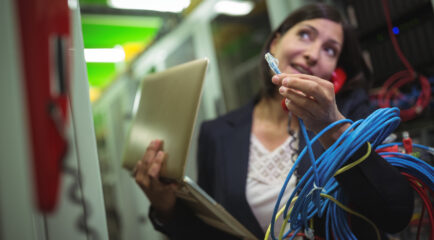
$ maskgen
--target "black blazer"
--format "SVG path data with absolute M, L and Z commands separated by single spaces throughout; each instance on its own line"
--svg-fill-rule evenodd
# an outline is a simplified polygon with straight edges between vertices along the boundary
M 200 130 L 198 153 L 198 184 L 247 228 L 260 239 L 264 239 L 264 234 L 250 208 L 245 196 L 253 109 L 257 99 L 239 109 L 215 120 L 203 123 Z M 373 153 L 367 160 L 350 170 L 338 176 L 337 180 L 350 200 L 352 208 L 374 221 L 379 229 L 389 232 L 396 232 L 404 228 L 411 218 L 413 207 L 413 196 L 411 188 L 405 178 L 393 167 L 377 154 Z M 177 201 L 175 218 L 172 222 L 163 226 L 155 224 L 156 229 L 165 233 L 172 239 L 237 239 L 205 224 L 193 215 L 189 209 L 181 201 Z M 364 91 L 359 90 L 337 95 L 337 105 L 344 116 L 353 120 L 357 120 L 370 113 L 368 99 Z M 356 217 L 351 217 L 352 228 L 359 239 L 376 239 L 372 227 Z M 310 166 L 309 158 L 304 158 L 298 167 L 297 174 L 302 175 Z M 323 236 L 323 231 L 316 229 L 324 229 L 324 221 L 320 219 L 315 221 L 316 235 Z M 366 153 L 366 148 L 362 148 L 348 161 L 353 161 Z M 314 151 L 318 155 L 324 151 L 320 144 L 313 145 Z M 299 143 L 299 151 L 305 147 L 305 140 L 301 137 Z M 309 133 L 311 139 L 313 134 Z

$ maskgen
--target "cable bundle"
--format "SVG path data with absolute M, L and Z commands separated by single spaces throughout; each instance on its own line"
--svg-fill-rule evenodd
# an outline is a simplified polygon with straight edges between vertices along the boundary
M 422 200 L 423 206 L 418 228 L 417 237 L 418 240 L 419 238 L 421 222 L 426 208 L 429 218 L 431 231 L 430 235 L 430 239 L 434 239 L 434 217 L 433 208 L 428 191 L 432 196 L 434 189 L 434 168 L 427 163 L 411 155 L 397 152 L 380 152 L 379 154 L 392 165 L 398 168 L 404 176 L 406 176 L 412 187 Z M 413 144 L 413 147 L 426 151 L 434 155 L 434 148 L 417 144 Z M 375 150 L 380 151 L 385 148 L 392 146 L 403 146 L 403 143 L 389 143 L 380 146 Z
M 411 65 L 402 52 L 395 36 L 392 29 L 392 23 L 389 10 L 388 4 L 388 0 L 382 0 L 383 8 L 386 21 L 390 38 L 393 46 L 399 58 L 404 65 L 406 70 L 401 71 L 396 73 L 389 78 L 385 83 L 381 89 L 378 98 L 378 103 L 380 107 L 389 107 L 391 106 L 390 102 L 392 97 L 398 90 L 401 87 L 416 80 L 417 76 L 416 72 Z M 403 121 L 406 121 L 414 118 L 422 112 L 424 108 L 426 108 L 429 103 L 431 95 L 431 89 L 430 84 L 427 78 L 421 75 L 418 76 L 421 87 L 421 92 L 414 106 L 410 108 L 401 110 L 401 117 Z
M 268 239 L 271 230 L 272 239 L 276 239 L 274 232 L 276 218 L 283 213 L 285 221 L 281 227 L 279 239 L 289 237 L 293 239 L 300 234 L 301 229 L 305 229 L 304 235 L 311 239 L 315 238 L 313 231 L 309 226 L 309 222 L 316 214 L 320 217 L 325 215 L 326 223 L 326 239 L 330 238 L 330 228 L 337 239 L 356 239 L 348 224 L 345 211 L 357 216 L 371 224 L 376 231 L 378 239 L 380 239 L 379 231 L 371 221 L 362 215 L 350 209 L 340 202 L 346 202 L 345 197 L 334 176 L 347 170 L 361 162 L 369 156 L 371 149 L 371 144 L 374 149 L 389 135 L 393 132 L 400 122 L 399 108 L 383 108 L 377 110 L 365 119 L 354 122 L 348 119 L 338 121 L 325 128 L 312 139 L 308 139 L 304 123 L 300 120 L 300 127 L 306 142 L 306 146 L 301 152 L 289 173 L 283 185 L 275 205 L 270 226 L 264 239 Z M 311 145 L 315 142 L 326 132 L 334 127 L 346 123 L 351 123 L 351 125 L 332 146 L 327 149 L 318 159 L 314 159 Z M 301 179 L 292 193 L 284 208 L 279 211 L 280 203 L 290 179 L 303 156 L 308 152 L 312 165 Z M 412 159 L 414 164 L 408 164 L 407 170 L 421 178 L 432 189 L 433 173 L 432 167 Z M 343 164 L 365 143 L 368 142 L 368 152 L 358 160 L 342 168 Z M 290 229 L 285 233 L 286 223 L 290 223 Z M 389 162 L 394 162 L 391 158 Z
M 401 172 L 404 172 L 415 177 L 424 183 L 430 189 L 434 190 L 434 171 L 432 166 L 422 160 L 411 155 L 398 152 L 380 152 L 379 154 L 387 161 L 392 165 L 400 169 Z M 413 144 L 413 147 L 418 148 L 430 152 L 434 155 L 434 149 L 432 148 L 417 144 Z M 378 146 L 376 150 L 378 151 L 384 148 L 396 145 L 403 146 L 403 143 L 389 143 Z
M 416 74 L 408 70 L 403 70 L 392 75 L 385 83 L 381 89 L 378 96 L 378 103 L 380 107 L 391 107 L 391 100 L 398 91 L 398 89 L 408 83 L 415 81 Z M 428 105 L 430 100 L 431 94 L 431 89 L 430 84 L 427 78 L 421 75 L 418 76 L 421 87 L 421 92 L 414 105 L 410 108 L 401 110 L 401 117 L 403 121 L 411 120 L 421 113 Z

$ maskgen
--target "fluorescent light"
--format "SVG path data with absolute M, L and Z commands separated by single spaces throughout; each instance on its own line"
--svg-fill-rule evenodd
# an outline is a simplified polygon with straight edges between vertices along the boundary
M 125 53 L 122 47 L 117 47 L 113 48 L 102 48 L 84 49 L 85 61 L 88 62 L 101 62 L 101 63 L 105 62 L 109 63 L 110 62 L 121 62 L 125 60 Z
M 86 14 L 81 16 L 81 23 L 84 24 L 93 25 L 114 26 L 129 27 L 152 28 L 159 28 L 162 26 L 163 20 L 160 16 L 147 16 L 117 15 L 113 15 L 91 14 Z
M 254 5 L 253 2 L 247 1 L 237 1 L 223 0 L 225 1 L 220 1 L 216 3 L 214 9 L 217 13 L 236 16 L 239 16 L 248 14 L 252 10 Z
M 134 9 L 147 10 L 165 12 L 181 12 L 182 10 L 190 5 L 190 0 L 110 0 L 110 5 L 115 8 L 130 9 Z

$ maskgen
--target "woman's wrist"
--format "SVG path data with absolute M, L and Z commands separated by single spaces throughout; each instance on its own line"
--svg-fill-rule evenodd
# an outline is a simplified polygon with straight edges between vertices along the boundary
M 342 124 L 331 129 L 322 135 L 319 139 L 319 140 L 323 146 L 323 147 L 327 149 L 329 147 L 334 144 L 345 131 L 346 130 L 351 126 L 349 123 L 344 123 L 346 124 Z
M 154 216 L 157 220 L 163 224 L 166 224 L 171 221 L 174 215 L 175 207 L 176 206 L 170 207 L 172 208 L 163 209 L 155 207 L 155 205 L 150 206 L 154 209 Z

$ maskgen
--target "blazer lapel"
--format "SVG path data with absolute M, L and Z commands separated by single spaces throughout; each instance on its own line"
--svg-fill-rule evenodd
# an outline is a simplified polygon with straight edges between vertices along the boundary
M 246 199 L 246 187 L 248 167 L 252 121 L 254 103 L 253 101 L 248 105 L 238 115 L 228 120 L 228 123 L 233 126 L 233 131 L 223 139 L 225 145 L 224 149 L 228 149 L 225 158 L 224 169 L 230 179 L 228 177 L 228 193 L 231 200 L 225 207 L 248 229 L 254 234 L 259 237 L 262 238 L 264 234 Z

